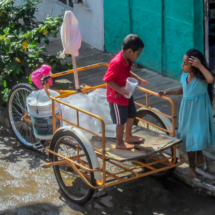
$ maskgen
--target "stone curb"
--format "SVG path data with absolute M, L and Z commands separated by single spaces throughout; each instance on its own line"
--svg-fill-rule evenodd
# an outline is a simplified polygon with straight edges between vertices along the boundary
M 215 176 L 212 175 L 198 168 L 196 170 L 197 174 L 197 178 L 191 179 L 190 180 L 187 176 L 189 168 L 189 165 L 185 163 L 175 169 L 174 174 L 175 177 L 184 182 L 190 186 L 194 188 L 200 192 L 207 194 L 211 196 L 215 196 Z

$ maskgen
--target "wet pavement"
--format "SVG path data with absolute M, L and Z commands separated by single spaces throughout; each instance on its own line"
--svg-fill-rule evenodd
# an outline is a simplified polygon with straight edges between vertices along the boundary
M 15 215 L 53 215 L 58 214 L 63 215 L 78 214 L 111 214 L 124 215 L 128 214 L 165 215 L 179 215 L 183 214 L 196 215 L 200 215 L 205 214 L 210 215 L 214 214 L 215 209 L 214 198 L 201 194 L 174 178 L 169 178 L 162 181 L 152 177 L 147 177 L 102 190 L 95 193 L 93 199 L 84 206 L 80 206 L 66 199 L 62 193 L 56 181 L 52 167 L 44 167 L 45 162 L 48 161 L 48 155 L 21 147 L 11 133 L 10 135 L 0 127 L 0 214 Z

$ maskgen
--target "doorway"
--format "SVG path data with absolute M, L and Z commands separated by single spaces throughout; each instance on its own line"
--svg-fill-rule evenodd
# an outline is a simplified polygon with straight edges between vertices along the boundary
M 210 68 L 214 75 L 215 73 L 215 0 L 204 0 L 204 10 L 205 34 L 205 55 L 210 67 Z

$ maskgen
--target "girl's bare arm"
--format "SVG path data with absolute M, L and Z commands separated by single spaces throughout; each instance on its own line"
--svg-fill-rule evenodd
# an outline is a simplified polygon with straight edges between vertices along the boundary
M 212 84 L 214 82 L 214 78 L 212 74 L 202 65 L 199 67 L 200 72 L 201 71 L 205 78 L 207 82 L 208 83 Z
M 179 88 L 175 89 L 166 91 L 162 91 L 162 90 L 158 92 L 159 97 L 160 96 L 165 95 L 182 95 L 183 94 L 183 90 L 182 86 Z

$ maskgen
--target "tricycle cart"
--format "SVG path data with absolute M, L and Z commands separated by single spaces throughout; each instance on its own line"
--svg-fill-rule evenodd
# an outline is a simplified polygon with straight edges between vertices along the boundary
M 79 204 L 83 204 L 90 200 L 95 190 L 112 186 L 150 175 L 156 175 L 160 177 L 164 177 L 170 174 L 176 167 L 184 162 L 184 158 L 179 153 L 178 149 L 182 140 L 175 138 L 175 107 L 173 101 L 169 98 L 164 96 L 161 98 L 170 103 L 172 110 L 172 115 L 170 116 L 161 112 L 157 109 L 149 107 L 149 96 L 157 96 L 157 93 L 141 87 L 136 88 L 145 94 L 146 101 L 145 105 L 135 102 L 140 108 L 133 127 L 133 133 L 138 136 L 144 138 L 144 142 L 135 145 L 135 149 L 129 150 L 115 149 L 115 138 L 105 138 L 105 124 L 103 119 L 99 116 L 92 113 L 75 107 L 60 100 L 60 98 L 79 93 L 85 94 L 99 88 L 104 88 L 106 84 L 91 87 L 84 85 L 78 90 L 58 90 L 59 96 L 53 97 L 48 90 L 49 86 L 45 83 L 48 78 L 54 78 L 73 73 L 73 69 L 68 71 L 47 76 L 42 79 L 42 84 L 47 94 L 52 101 L 53 129 L 53 136 L 48 147 L 46 149 L 49 153 L 51 162 L 46 164 L 48 166 L 53 166 L 55 175 L 58 182 L 65 195 L 71 200 Z M 9 117 L 11 126 L 17 138 L 24 146 L 31 147 L 37 146 L 42 147 L 42 141 L 37 139 L 34 135 L 29 114 L 26 107 L 26 98 L 34 88 L 26 84 L 19 84 L 13 88 L 9 97 L 8 106 Z M 102 136 L 96 133 L 80 126 L 79 119 L 79 113 L 86 114 L 100 121 L 102 128 Z M 73 123 L 63 118 L 61 114 L 55 115 L 55 101 L 77 111 L 77 122 Z M 76 69 L 78 72 L 102 66 L 109 66 L 105 63 L 100 63 Z M 64 126 L 56 129 L 56 119 L 67 122 L 71 126 Z M 94 137 L 89 141 L 82 131 L 91 133 Z

